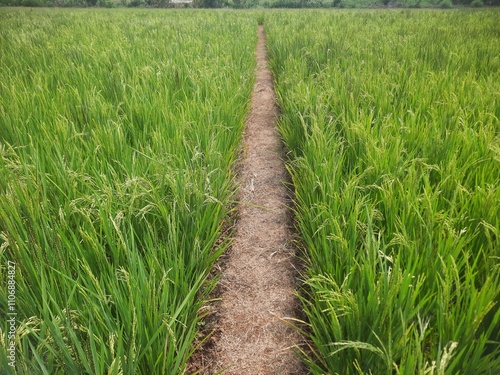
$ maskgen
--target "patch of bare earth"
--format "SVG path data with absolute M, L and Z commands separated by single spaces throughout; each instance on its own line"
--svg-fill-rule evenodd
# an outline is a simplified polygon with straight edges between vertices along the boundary
M 301 338 L 289 323 L 298 310 L 299 303 L 295 295 L 297 275 L 292 237 L 293 233 L 292 215 L 289 208 L 291 204 L 288 190 L 284 184 L 289 178 L 283 160 L 283 147 L 275 126 L 278 114 L 272 76 L 267 66 L 267 55 L 264 29 L 259 25 L 259 40 L 256 53 L 257 61 L 256 77 L 252 99 L 252 104 L 245 131 L 243 157 L 239 166 L 240 185 L 238 214 L 233 245 L 221 262 L 222 273 L 217 292 L 219 301 L 210 307 L 215 310 L 209 329 L 214 329 L 214 334 L 194 356 L 197 370 L 203 374 L 214 374 L 220 372 L 231 375 L 303 374 L 308 373 L 292 349 L 300 343 Z

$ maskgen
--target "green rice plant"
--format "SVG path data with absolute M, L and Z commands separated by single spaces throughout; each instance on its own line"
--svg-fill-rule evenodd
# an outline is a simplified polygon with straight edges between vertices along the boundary
M 15 337 L 16 357 L 15 372 L 7 359 L 8 325 L 4 320 L 0 326 L 0 367 L 2 373 L 35 374 L 161 374 L 183 373 L 204 315 L 199 310 L 215 282 L 207 279 L 211 267 L 229 242 L 219 240 L 233 196 L 234 186 L 232 165 L 236 157 L 253 81 L 256 20 L 237 13 L 118 10 L 37 10 L 1 9 L 0 14 L 0 223 L 0 311 L 7 311 L 7 262 L 15 262 L 17 328 Z
M 279 126 L 282 136 L 290 151 L 288 164 L 294 184 L 297 224 L 307 265 L 301 297 L 306 314 L 311 348 L 302 355 L 314 374 L 494 374 L 500 370 L 500 269 L 499 265 L 500 197 L 499 129 L 500 57 L 497 10 L 443 12 L 442 11 L 335 11 L 275 12 L 267 15 L 266 22 L 272 67 L 282 113 Z

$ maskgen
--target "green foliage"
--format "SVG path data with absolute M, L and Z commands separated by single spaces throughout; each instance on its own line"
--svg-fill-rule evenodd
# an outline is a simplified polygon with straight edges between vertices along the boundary
M 208 272 L 227 243 L 217 244 L 234 193 L 232 164 L 236 157 L 254 75 L 255 21 L 234 13 L 115 10 L 22 10 L 0 9 L 0 242 L 0 311 L 7 311 L 6 262 L 16 262 L 16 295 L 18 327 L 16 334 L 17 374 L 181 374 L 192 351 L 202 315 L 199 309 L 214 283 L 207 283 Z M 0 373 L 9 374 L 6 356 L 6 320 L 0 324 Z
M 194 3 L 196 7 L 205 8 L 217 8 L 221 6 L 221 2 L 218 0 L 194 0 Z
M 499 130 L 500 108 L 500 43 L 497 24 L 498 11 L 367 11 L 333 12 L 275 12 L 265 15 L 272 68 L 281 109 L 280 132 L 290 151 L 289 167 L 295 188 L 297 224 L 308 266 L 301 295 L 309 326 L 308 335 L 314 346 L 304 357 L 314 374 L 494 374 L 500 367 L 500 263 L 500 217 L 498 206 L 500 199 L 500 145 Z
M 439 4 L 440 8 L 444 9 L 448 9 L 453 7 L 453 4 L 451 0 L 442 0 Z
M 259 8 L 378 8 L 382 7 L 395 8 L 435 8 L 440 7 L 444 9 L 451 8 L 455 5 L 480 7 L 484 4 L 489 5 L 500 5 L 500 0 L 463 0 L 400 0 L 396 1 L 384 0 L 193 0 L 193 2 L 185 5 L 186 7 L 207 8 L 234 8 L 238 9 Z M 103 7 L 107 8 L 116 7 L 138 7 L 161 8 L 173 6 L 171 0 L 0 0 L 0 5 L 28 6 L 35 7 L 47 6 L 64 7 Z

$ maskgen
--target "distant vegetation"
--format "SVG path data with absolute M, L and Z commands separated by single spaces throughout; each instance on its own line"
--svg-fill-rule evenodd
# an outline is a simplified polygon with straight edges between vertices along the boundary
M 496 6 L 500 5 L 500 0 L 193 0 L 188 4 L 179 4 L 185 7 L 208 8 L 327 8 L 368 8 L 372 7 L 403 8 L 434 8 L 471 7 Z M 147 7 L 153 8 L 170 7 L 174 6 L 175 2 L 171 0 L 0 0 L 0 6 L 59 7 Z

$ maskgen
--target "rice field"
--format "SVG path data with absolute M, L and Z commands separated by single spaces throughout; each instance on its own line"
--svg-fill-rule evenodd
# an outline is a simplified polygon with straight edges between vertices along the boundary
M 0 250 L 1 278 L 0 311 L 8 311 L 6 281 L 8 262 L 15 262 L 16 359 L 17 374 L 182 374 L 204 315 L 200 309 L 214 283 L 206 280 L 214 262 L 227 245 L 218 241 L 233 199 L 235 174 L 231 167 L 236 157 L 253 81 L 256 22 L 244 15 L 209 12 L 169 12 L 85 10 L 0 10 Z M 14 373 L 6 355 L 9 344 L 7 324 L 3 318 L 0 328 L 0 373 Z
M 204 304 L 216 281 L 208 276 L 217 258 L 229 247 L 230 237 L 224 235 L 236 190 L 234 164 L 237 157 L 254 77 L 257 23 L 264 23 L 281 114 L 279 130 L 288 150 L 287 165 L 293 180 L 298 245 L 306 267 L 299 292 L 307 322 L 302 332 L 311 344 L 300 353 L 312 374 L 498 374 L 500 370 L 500 122 L 500 33 L 498 9 L 443 11 L 404 10 L 284 11 L 210 11 L 59 9 L 0 9 L 0 368 L 2 374 L 185 374 L 186 362 L 204 338 L 199 335 L 205 313 Z M 15 371 L 9 357 L 11 342 L 15 347 Z M 15 335 L 8 320 L 15 313 Z
M 301 296 L 308 323 L 306 334 L 311 340 L 311 350 L 302 353 L 314 374 L 498 374 L 500 370 L 500 263 L 500 121 L 500 31 L 497 10 L 479 12 L 389 11 L 371 11 L 337 12 L 276 12 L 266 19 L 271 60 L 282 116 L 279 127 L 290 154 L 288 162 L 296 195 L 296 219 L 307 270 Z

